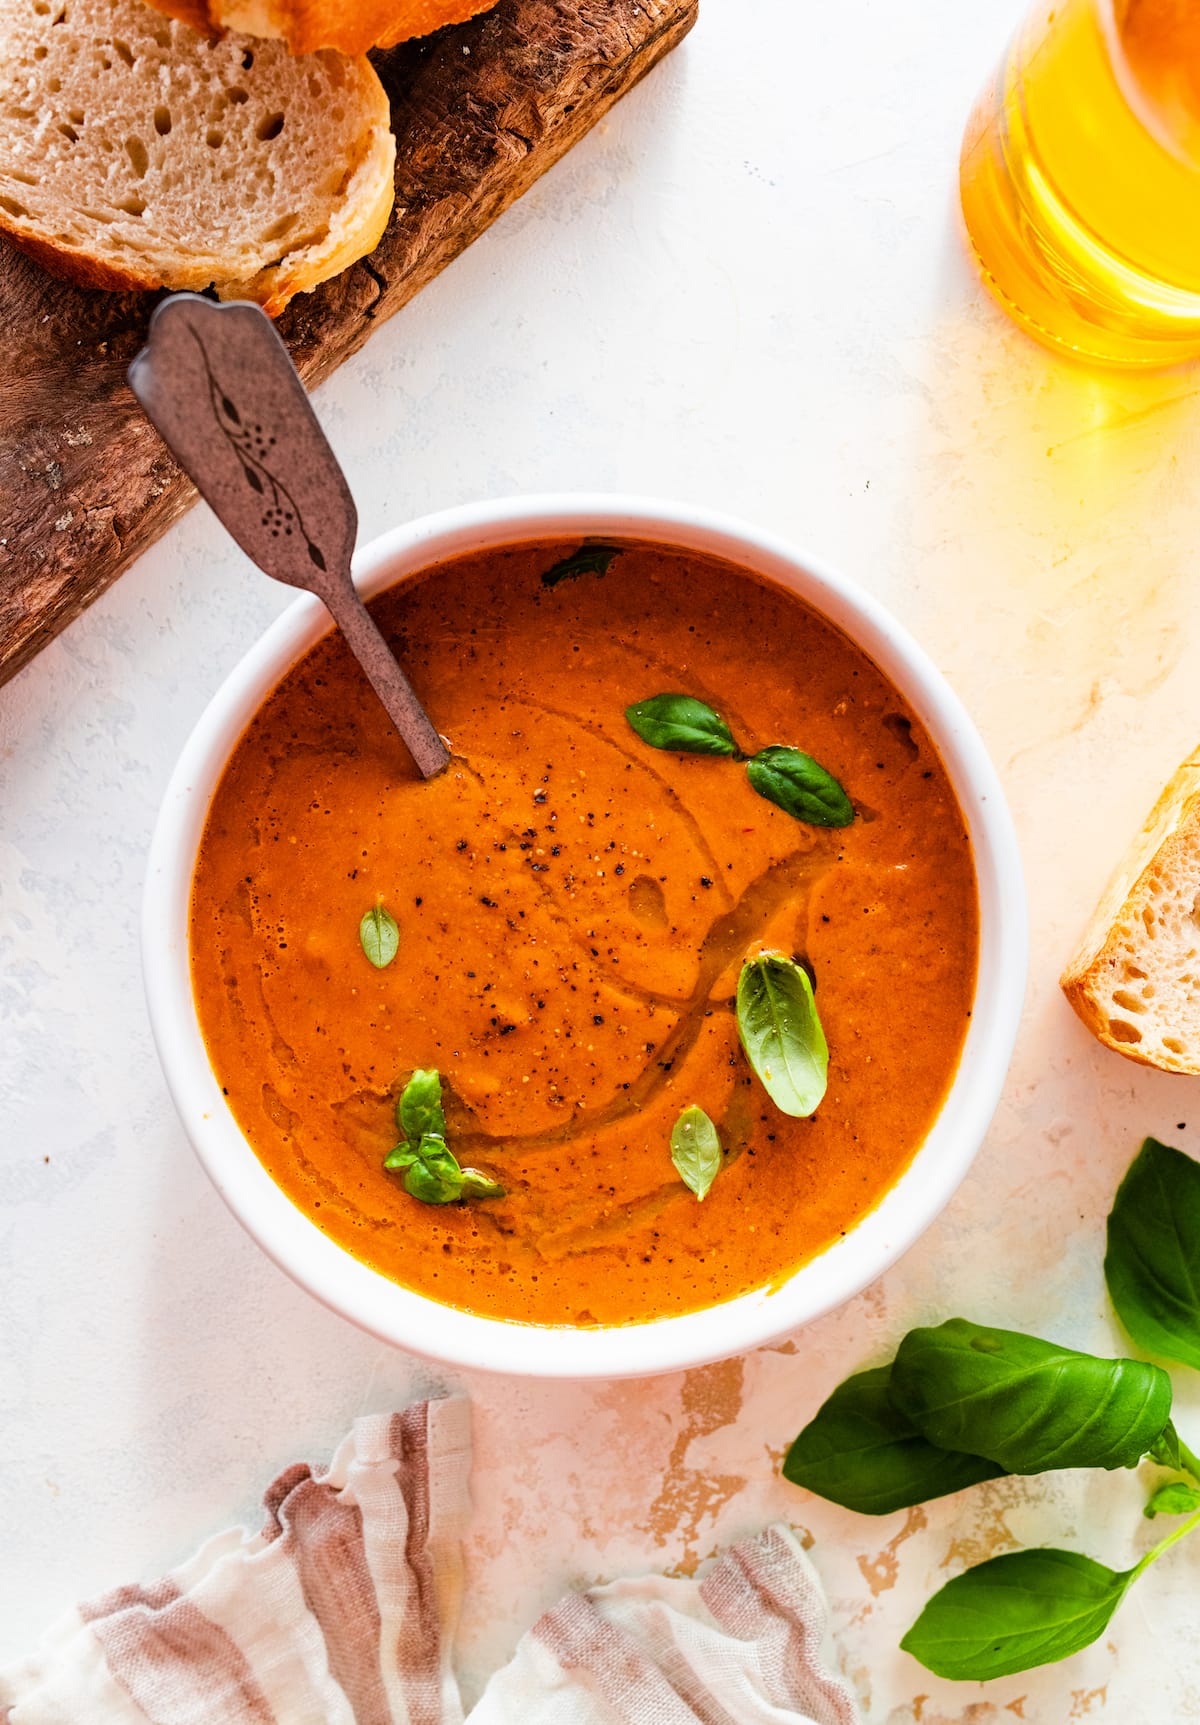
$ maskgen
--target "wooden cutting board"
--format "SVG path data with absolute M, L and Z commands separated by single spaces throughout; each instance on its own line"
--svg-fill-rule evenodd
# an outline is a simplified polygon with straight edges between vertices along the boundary
M 396 208 L 377 250 L 333 281 L 295 299 L 278 323 L 306 385 L 318 384 L 524 192 L 693 26 L 699 0 L 501 0 L 495 10 L 467 24 L 373 57 L 391 99 L 397 145 Z M 175 466 L 126 387 L 124 371 L 142 343 L 156 296 L 107 294 L 68 287 L 0 241 L 0 684 L 13 675 L 94 599 L 195 500 L 195 492 Z

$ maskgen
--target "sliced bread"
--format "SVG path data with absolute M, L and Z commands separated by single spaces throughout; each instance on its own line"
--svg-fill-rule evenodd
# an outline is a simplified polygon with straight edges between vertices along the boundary
M 1179 767 L 1124 856 L 1060 982 L 1076 1013 L 1103 1043 L 1138 1062 L 1176 1073 L 1200 1074 L 1200 753 L 1198 749 Z
M 368 61 L 325 51 L 297 62 L 282 44 L 235 36 L 207 37 L 135 0 L 0 0 L 0 228 L 51 270 L 85 286 L 112 289 L 216 289 L 221 297 L 255 298 L 274 316 L 294 294 L 311 288 L 374 248 L 386 224 L 394 196 L 394 144 L 386 95 Z
M 327 47 L 358 55 L 373 47 L 389 47 L 408 39 L 425 35 L 445 25 L 460 23 L 492 7 L 497 0 L 152 0 L 164 13 L 180 18 L 200 29 L 231 29 L 255 36 L 284 39 L 296 55 Z

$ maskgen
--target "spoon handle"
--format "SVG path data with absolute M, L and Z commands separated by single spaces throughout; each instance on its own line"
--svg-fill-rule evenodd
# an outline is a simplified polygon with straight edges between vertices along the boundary
M 352 586 L 351 560 L 357 529 L 356 509 L 345 477 L 317 419 L 284 344 L 260 307 L 244 301 L 218 305 L 196 294 L 181 293 L 164 300 L 154 311 L 146 344 L 128 369 L 130 387 L 175 457 L 238 544 L 267 575 L 320 596 L 346 637 L 424 778 L 444 769 L 449 754 Z
M 433 725 L 387 643 L 358 594 L 351 586 L 330 588 L 323 598 L 337 625 L 408 748 L 423 779 L 427 779 L 441 772 L 449 763 L 449 751 Z

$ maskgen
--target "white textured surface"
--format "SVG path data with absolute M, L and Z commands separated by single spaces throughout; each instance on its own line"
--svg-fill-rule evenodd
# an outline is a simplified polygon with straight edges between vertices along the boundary
M 1068 1664 L 984 1687 L 938 1683 L 895 1647 L 921 1600 L 961 1564 L 1018 1542 L 1066 1543 L 1123 1566 L 1148 1538 L 1136 1479 L 1068 1475 L 994 1486 L 881 1522 L 861 1520 L 795 1493 L 774 1472 L 782 1447 L 848 1368 L 879 1360 L 912 1323 L 958 1311 L 1100 1349 L 1118 1344 L 1101 1282 L 1102 1215 L 1142 1132 L 1200 1143 L 1200 1088 L 1139 1070 L 1093 1045 L 1059 998 L 1054 976 L 1129 829 L 1197 738 L 1200 653 L 1197 372 L 1126 380 L 1081 372 L 1031 346 L 986 300 L 964 258 L 955 222 L 955 157 L 965 113 L 1015 17 L 1011 3 L 707 0 L 698 30 L 612 117 L 320 392 L 317 405 L 356 488 L 364 539 L 410 515 L 469 497 L 586 486 L 695 498 L 755 518 L 836 562 L 891 604 L 931 650 L 974 712 L 1005 780 L 1023 838 L 1036 954 L 1024 1030 L 1001 1113 L 972 1174 L 939 1224 L 878 1286 L 785 1346 L 678 1378 L 584 1390 L 475 1378 L 478 1460 L 465 1664 L 475 1685 L 564 1584 L 692 1560 L 779 1515 L 808 1530 L 833 1603 L 844 1668 L 860 1683 L 873 1725 L 1089 1720 L 1124 1725 L 1200 1720 L 1200 1660 L 1193 1632 L 1200 1549 L 1183 1547 L 1141 1582 L 1103 1642 Z M 66 1602 L 113 1582 L 155 1575 L 227 1520 L 251 1514 L 259 1485 L 285 1460 L 325 1455 L 357 1411 L 391 1405 L 443 1381 L 437 1372 L 375 1344 L 316 1307 L 256 1253 L 205 1182 L 171 1110 L 151 1047 L 140 989 L 136 929 L 143 860 L 158 798 L 177 750 L 212 689 L 287 596 L 247 570 L 204 514 L 194 513 L 0 696 L 0 1659 L 16 1654 Z M 1181 1424 L 1196 1444 L 1200 1393 L 1178 1373 Z

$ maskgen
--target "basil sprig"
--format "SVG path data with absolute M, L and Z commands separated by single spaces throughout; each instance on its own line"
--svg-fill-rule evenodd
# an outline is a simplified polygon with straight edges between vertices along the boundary
M 1078 1553 L 1048 1549 L 1017 1551 L 989 1560 L 952 1579 L 931 1599 L 900 1645 L 941 1677 L 977 1680 L 1006 1675 L 1069 1656 L 1098 1638 L 1136 1578 L 1200 1523 L 1200 1463 L 1171 1423 L 1171 1382 L 1160 1366 L 1129 1359 L 1103 1359 L 1014 1331 L 982 1326 L 960 1318 L 909 1332 L 891 1365 L 856 1374 L 838 1387 L 792 1444 L 782 1467 L 786 1478 L 848 1508 L 879 1515 L 1008 1473 L 1030 1475 L 1057 1467 L 1133 1468 L 1142 1457 L 1183 1477 L 1158 1484 L 1143 1513 L 1186 1518 L 1128 1570 L 1114 1571 Z M 1165 1356 L 1189 1362 L 1200 1355 L 1200 1312 L 1191 1273 L 1200 1262 L 1200 1168 L 1183 1154 L 1148 1139 L 1117 1193 L 1110 1217 L 1106 1273 L 1114 1301 L 1131 1334 Z
M 721 1147 L 716 1128 L 707 1113 L 697 1105 L 690 1105 L 681 1112 L 672 1131 L 670 1142 L 673 1164 L 684 1182 L 700 1201 L 706 1197 L 722 1165 Z
M 383 1164 L 388 1172 L 404 1172 L 404 1187 L 411 1197 L 428 1204 L 442 1205 L 473 1197 L 484 1198 L 505 1196 L 505 1188 L 474 1168 L 462 1168 L 446 1142 L 446 1124 L 441 1098 L 441 1081 L 436 1069 L 417 1069 L 407 1083 L 397 1105 L 398 1124 L 407 1137 L 390 1152 Z
M 695 697 L 681 693 L 662 693 L 627 707 L 626 718 L 638 736 L 652 747 L 665 751 L 728 758 L 745 763 L 749 781 L 755 792 L 803 823 L 825 827 L 845 827 L 854 820 L 854 807 L 839 781 L 808 754 L 789 746 L 771 745 L 749 757 L 740 749 L 726 721 L 715 709 Z
M 792 1117 L 807 1117 L 815 1111 L 826 1092 L 829 1051 L 816 1007 L 811 980 L 803 967 L 784 954 L 767 952 L 745 962 L 737 984 L 736 1009 L 739 1036 L 749 1061 L 777 1108 Z
M 399 926 L 380 900 L 362 918 L 359 927 L 359 938 L 364 953 L 373 966 L 379 969 L 385 968 L 395 959 L 399 946 Z
M 444 1140 L 433 1134 L 425 1134 L 414 1147 L 410 1142 L 397 1146 L 385 1160 L 384 1167 L 390 1171 L 405 1171 L 404 1186 L 409 1195 L 424 1203 L 441 1205 L 472 1197 L 502 1197 L 506 1190 L 475 1169 L 461 1167 Z

